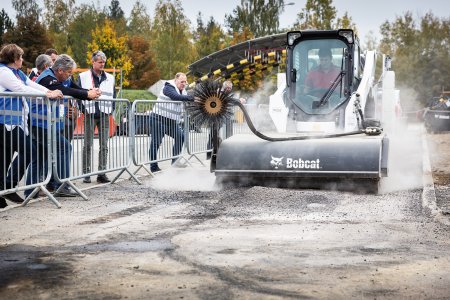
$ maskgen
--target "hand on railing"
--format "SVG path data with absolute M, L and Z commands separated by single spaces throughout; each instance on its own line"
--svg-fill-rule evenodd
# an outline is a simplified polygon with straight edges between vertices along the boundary
M 46 92 L 46 96 L 49 98 L 54 99 L 62 99 L 63 97 L 63 93 L 59 90 L 49 90 Z
M 95 99 L 99 98 L 101 95 L 102 94 L 100 89 L 98 88 L 93 88 L 88 91 L 88 98 L 92 100 Z

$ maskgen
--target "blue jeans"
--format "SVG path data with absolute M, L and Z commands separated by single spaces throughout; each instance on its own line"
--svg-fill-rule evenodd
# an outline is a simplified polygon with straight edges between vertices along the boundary
M 149 157 L 151 161 L 157 160 L 157 153 L 160 146 L 165 135 L 171 136 L 174 140 L 174 143 L 172 151 L 174 157 L 181 153 L 184 140 L 183 130 L 181 129 L 176 120 L 170 119 L 157 114 L 151 113 L 150 116 L 150 126 L 151 140 L 149 152 Z M 156 167 L 158 163 L 155 162 L 150 165 Z M 175 162 L 176 158 L 171 161 Z
M 48 171 L 47 167 L 48 163 L 47 158 L 48 153 L 47 140 L 47 130 L 43 128 L 33 126 L 32 129 L 33 135 L 38 138 L 37 142 L 39 155 L 35 155 L 28 169 L 27 178 L 27 185 L 36 183 L 41 181 L 41 178 L 46 175 Z M 70 161 L 72 149 L 72 146 L 69 140 L 64 136 L 62 131 L 57 131 L 55 136 L 56 144 L 56 153 L 55 153 L 57 169 L 57 177 L 53 174 L 48 184 L 48 187 L 56 190 L 61 184 L 58 179 L 68 178 L 70 175 Z M 33 190 L 25 190 L 25 196 L 27 197 Z
M 0 190 L 14 188 L 22 178 L 25 173 L 26 169 L 34 157 L 36 152 L 36 143 L 30 136 L 26 136 L 24 131 L 17 126 L 11 131 L 6 130 L 3 124 L 0 124 L 0 171 L 1 169 L 0 178 Z M 16 151 L 18 154 L 13 162 L 12 160 L 13 156 Z

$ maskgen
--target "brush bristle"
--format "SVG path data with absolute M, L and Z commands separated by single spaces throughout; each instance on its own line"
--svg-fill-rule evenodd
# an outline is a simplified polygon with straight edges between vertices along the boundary
M 233 107 L 238 100 L 234 99 L 232 93 L 227 93 L 222 90 L 222 86 L 219 82 L 208 80 L 197 84 L 194 89 L 194 96 L 196 100 L 187 104 L 186 109 L 191 119 L 196 123 L 200 125 L 207 123 L 211 125 L 215 124 L 220 125 L 233 116 Z

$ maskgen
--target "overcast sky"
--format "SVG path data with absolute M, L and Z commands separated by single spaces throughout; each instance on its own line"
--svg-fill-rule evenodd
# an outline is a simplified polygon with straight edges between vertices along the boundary
M 450 0 L 374 0 L 370 1 L 364 0 L 333 0 L 333 4 L 337 10 L 338 17 L 340 17 L 347 11 L 352 18 L 358 29 L 361 41 L 364 42 L 365 35 L 372 30 L 379 38 L 379 28 L 382 23 L 387 20 L 392 21 L 398 16 L 402 15 L 407 11 L 412 11 L 414 18 L 419 18 L 430 12 L 439 17 L 450 17 Z M 196 25 L 196 16 L 201 10 L 204 22 L 208 20 L 212 15 L 216 21 L 223 25 L 225 14 L 230 14 L 236 6 L 240 4 L 241 0 L 181 0 L 182 5 L 186 16 L 191 20 L 192 25 Z M 281 15 L 280 24 L 282 28 L 292 25 L 295 21 L 298 13 L 303 9 L 307 0 L 285 0 L 285 3 L 294 3 L 294 5 L 286 6 L 285 12 Z M 133 0 L 119 0 L 121 7 L 124 11 L 126 16 L 128 17 L 135 1 Z M 93 3 L 101 7 L 110 5 L 110 0 L 75 0 L 77 4 L 84 3 Z M 147 7 L 149 15 L 153 18 L 155 6 L 158 0 L 141 0 Z M 2 4 L 10 17 L 15 18 L 15 13 L 10 0 L 1 0 Z M 43 0 L 36 1 L 43 7 Z

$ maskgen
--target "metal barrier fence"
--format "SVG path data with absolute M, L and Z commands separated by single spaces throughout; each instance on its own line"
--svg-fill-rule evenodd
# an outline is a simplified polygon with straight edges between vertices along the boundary
M 129 169 L 131 165 L 130 139 L 116 131 L 116 124 L 113 117 L 114 107 L 123 114 L 129 114 L 131 105 L 127 99 L 100 99 L 90 102 L 84 102 L 68 97 L 58 101 L 50 101 L 47 97 L 17 93 L 0 93 L 1 159 L 0 196 L 5 198 L 19 201 L 20 197 L 16 193 L 23 190 L 26 200 L 22 203 L 25 205 L 41 191 L 58 207 L 62 207 L 54 196 L 66 196 L 68 185 L 83 198 L 87 199 L 86 195 L 72 182 L 77 179 L 119 171 L 117 175 L 110 182 L 114 183 L 126 170 L 139 184 L 140 182 Z M 94 110 L 88 110 L 91 103 L 91 108 L 97 106 L 102 113 L 93 114 Z M 98 142 L 94 142 L 94 136 L 98 136 Z
M 86 195 L 73 182 L 82 179 L 89 181 L 91 176 L 98 175 L 97 180 L 104 175 L 113 172 L 117 175 L 110 182 L 115 182 L 124 172 L 128 172 L 137 183 L 141 183 L 135 175 L 142 167 L 150 174 L 160 169 L 154 167 L 160 162 L 169 161 L 186 165 L 194 158 L 203 164 L 204 159 L 199 156 L 211 152 L 211 131 L 209 127 L 190 119 L 185 112 L 184 103 L 176 101 L 136 100 L 132 104 L 126 99 L 99 99 L 95 101 L 81 101 L 69 97 L 59 101 L 51 101 L 45 97 L 15 93 L 1 93 L 0 98 L 5 103 L 22 103 L 21 107 L 0 106 L 1 145 L 2 173 L 0 180 L 0 196 L 11 195 L 22 190 L 27 198 L 23 204 L 25 205 L 41 191 L 57 206 L 62 207 L 54 196 L 63 195 L 66 188 L 70 187 L 86 201 Z M 219 136 L 224 139 L 238 133 L 250 132 L 241 110 L 237 107 L 231 119 L 221 126 Z M 258 116 L 262 110 L 260 106 L 246 105 L 251 116 Z M 28 120 L 29 125 L 24 127 L 22 123 L 15 125 L 19 120 Z M 139 168 L 133 172 L 129 169 L 133 164 Z M 94 114 L 96 108 L 101 111 Z
M 109 180 L 113 183 L 126 171 L 139 183 L 141 182 L 133 175 L 129 169 L 131 165 L 130 141 L 128 137 L 120 134 L 121 127 L 117 128 L 114 118 L 114 113 L 117 109 L 119 112 L 118 119 L 129 114 L 131 105 L 128 99 L 104 99 L 100 98 L 94 101 L 84 101 L 68 98 L 64 105 L 69 107 L 71 106 L 77 108 L 65 109 L 67 113 L 60 116 L 60 120 L 63 124 L 59 132 L 55 125 L 54 127 L 55 136 L 62 135 L 68 140 L 61 143 L 55 141 L 54 146 L 54 152 L 59 160 L 57 160 L 57 165 L 63 165 L 64 153 L 70 153 L 70 160 L 69 169 L 64 172 L 55 172 L 59 181 L 70 186 L 81 196 L 85 199 L 88 198 L 73 183 L 74 180 L 83 178 L 88 183 L 90 183 L 91 177 L 97 175 L 97 181 L 104 183 Z M 107 174 L 116 171 L 120 172 L 111 180 L 106 177 Z M 93 143 L 97 137 L 98 143 Z
M 40 189 L 59 207 L 61 206 L 46 188 L 46 184 L 50 181 L 52 172 L 52 162 L 51 151 L 45 151 L 51 146 L 51 128 L 49 127 L 38 130 L 33 130 L 30 117 L 34 113 L 30 110 L 33 109 L 46 112 L 41 115 L 41 120 L 50 124 L 51 120 L 51 113 L 45 109 L 50 103 L 48 98 L 37 94 L 9 93 L 0 93 L 0 169 L 2 173 L 0 175 L 0 196 L 16 202 L 19 201 L 15 197 L 19 191 L 23 191 L 27 194 L 36 194 Z
M 182 102 L 176 101 L 140 100 L 135 100 L 132 105 L 130 123 L 132 142 L 133 163 L 139 168 L 133 173 L 136 174 L 141 169 L 145 170 L 150 174 L 159 170 L 158 162 L 170 161 L 174 164 L 178 160 L 184 157 L 183 154 L 186 150 L 186 132 L 183 128 L 183 123 L 186 119 L 184 111 L 184 106 Z M 150 164 L 150 168 L 146 167 Z

